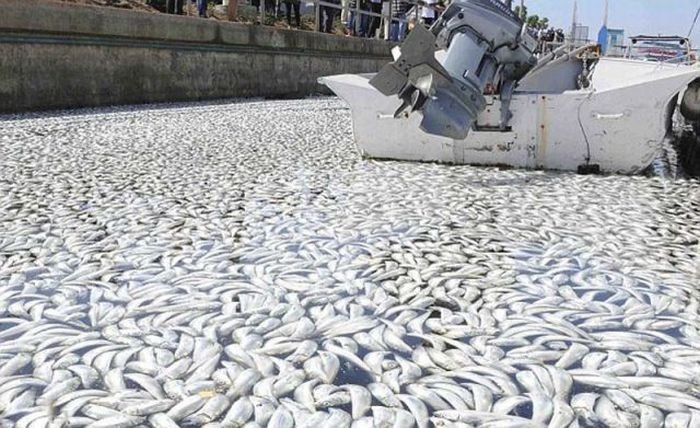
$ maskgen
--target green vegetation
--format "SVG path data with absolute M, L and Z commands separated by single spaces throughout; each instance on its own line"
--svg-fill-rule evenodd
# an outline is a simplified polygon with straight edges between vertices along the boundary
M 543 30 L 549 28 L 549 19 L 545 17 L 542 18 L 535 14 L 533 15 L 528 15 L 527 5 L 522 8 L 519 5 L 514 8 L 514 13 L 527 23 L 530 28 L 538 29 L 538 30 L 542 29 Z

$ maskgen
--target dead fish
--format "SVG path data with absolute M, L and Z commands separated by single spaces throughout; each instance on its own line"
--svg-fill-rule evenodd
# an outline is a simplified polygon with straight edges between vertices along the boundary
M 20 426 L 173 426 L 188 424 L 211 427 L 306 426 L 516 426 L 545 425 L 692 426 L 697 422 L 700 336 L 697 287 L 700 226 L 700 183 L 639 177 L 594 177 L 542 172 L 362 160 L 353 149 L 347 106 L 335 99 L 172 105 L 160 108 L 108 108 L 68 114 L 4 116 L 0 128 L 0 285 L 0 422 Z M 214 117 L 237 117 L 236 126 L 216 126 Z M 529 419 L 513 415 L 533 408 Z

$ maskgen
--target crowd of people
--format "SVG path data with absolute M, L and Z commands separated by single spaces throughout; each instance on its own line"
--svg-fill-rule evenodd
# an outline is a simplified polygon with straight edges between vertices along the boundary
M 404 0 L 322 0 L 332 5 L 321 5 L 319 11 L 320 22 L 319 26 L 320 32 L 333 33 L 333 25 L 338 16 L 346 34 L 357 37 L 379 38 L 399 42 L 403 40 L 408 30 L 418 23 L 429 26 L 435 21 L 444 7 L 442 0 L 411 0 L 411 2 Z M 284 0 L 287 22 L 290 27 L 300 27 L 299 9 L 300 0 Z M 274 11 L 274 4 L 270 8 Z M 294 23 L 291 21 L 294 14 Z M 260 7 L 257 3 L 253 5 Z
M 431 26 L 444 8 L 443 0 L 322 0 L 331 5 L 319 5 L 319 14 L 320 20 L 318 27 L 321 32 L 331 33 L 335 31 L 334 23 L 341 23 L 345 34 L 352 36 L 377 38 L 400 42 L 411 28 L 417 24 Z M 220 0 L 212 2 L 212 0 L 189 0 L 195 7 L 200 18 L 210 16 L 209 3 L 223 3 L 228 12 L 228 19 L 234 21 L 238 20 L 236 12 L 239 4 L 247 3 L 256 8 L 259 14 L 264 11 L 267 15 L 285 16 L 289 28 L 301 28 L 302 5 L 306 0 Z M 147 0 L 147 3 L 166 13 L 183 14 L 188 0 Z
M 431 26 L 445 9 L 450 0 L 321 0 L 327 4 L 319 6 L 319 30 L 328 33 L 334 32 L 334 24 L 339 16 L 346 35 L 358 37 L 378 38 L 397 42 L 403 41 L 407 33 L 416 25 Z M 301 28 L 301 8 L 303 0 L 228 0 L 228 18 L 235 21 L 238 2 L 249 1 L 259 12 L 277 16 L 285 15 L 289 28 Z M 546 53 L 565 41 L 565 32 L 561 29 L 546 28 L 548 29 L 531 30 L 538 41 L 538 53 Z M 196 5 L 199 16 L 207 17 L 207 4 L 212 0 L 191 0 Z M 166 2 L 176 10 L 167 10 L 168 13 L 182 13 L 182 6 L 186 0 Z
M 444 7 L 443 0 L 367 0 L 323 0 L 327 5 L 319 5 L 319 30 L 328 33 L 332 33 L 334 29 L 334 24 L 339 17 L 346 34 L 351 36 L 362 37 L 380 38 L 398 42 L 403 40 L 408 30 L 418 23 L 429 26 L 435 21 Z M 290 27 L 300 28 L 300 7 L 302 0 L 283 0 L 279 3 L 274 0 L 262 0 L 265 4 L 260 4 L 260 0 L 251 0 L 251 4 L 257 8 L 265 7 L 266 13 L 282 12 L 274 8 L 284 5 L 287 22 Z
M 418 23 L 427 26 L 432 25 L 444 8 L 443 0 L 427 0 L 419 1 L 393 0 L 348 0 L 346 19 L 343 20 L 343 25 L 347 28 L 348 34 L 359 37 L 375 37 L 398 42 L 402 41 L 409 30 Z M 361 12 L 372 12 L 371 16 Z
M 545 29 L 539 29 L 535 35 L 537 39 L 538 43 L 537 53 L 546 53 L 551 51 L 565 42 L 565 33 L 563 29 L 558 29 L 549 28 Z

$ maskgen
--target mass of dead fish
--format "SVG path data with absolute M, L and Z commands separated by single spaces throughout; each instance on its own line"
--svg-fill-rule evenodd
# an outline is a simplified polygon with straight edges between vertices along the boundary
M 0 118 L 0 427 L 379 427 L 663 427 L 700 427 L 700 182 L 639 177 L 606 177 L 362 160 L 353 147 L 348 109 L 335 98 L 297 101 L 221 103 L 110 109 Z

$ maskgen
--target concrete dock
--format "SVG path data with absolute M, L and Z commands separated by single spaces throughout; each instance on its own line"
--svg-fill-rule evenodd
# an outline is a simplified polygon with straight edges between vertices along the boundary
M 384 41 L 337 36 L 298 30 L 282 30 L 264 26 L 233 23 L 195 18 L 37 0 L 1 0 L 0 19 L 0 112 L 6 112 L 161 102 L 184 101 L 238 97 L 259 97 L 282 98 L 301 97 L 325 91 L 317 82 L 318 77 L 335 74 L 377 72 L 390 58 L 390 44 Z

